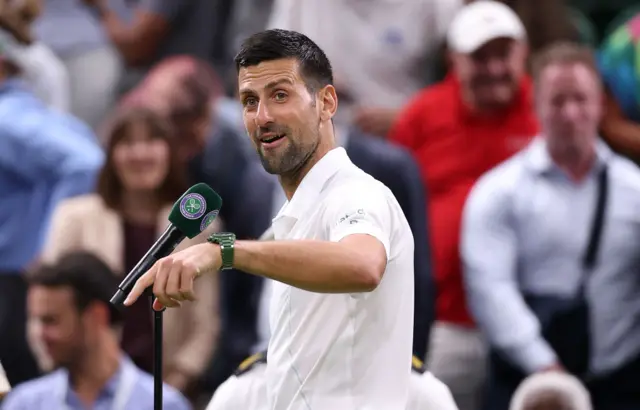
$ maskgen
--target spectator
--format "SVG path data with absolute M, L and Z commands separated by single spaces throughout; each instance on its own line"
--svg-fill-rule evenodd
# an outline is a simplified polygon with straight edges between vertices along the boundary
M 589 393 L 581 382 L 575 377 L 564 373 L 556 372 L 545 372 L 535 374 L 529 377 L 522 382 L 516 391 L 510 405 L 509 410 L 592 410 Z
M 542 129 L 541 135 L 526 150 L 484 175 L 474 188 L 466 205 L 463 229 L 462 252 L 470 307 L 495 351 L 492 357 L 486 409 L 507 410 L 511 394 L 525 376 L 549 369 L 563 369 L 581 378 L 587 384 L 596 410 L 640 409 L 640 395 L 636 381 L 640 375 L 640 320 L 640 287 L 636 244 L 640 239 L 637 210 L 640 205 L 640 170 L 631 162 L 611 152 L 596 136 L 602 112 L 603 91 L 591 51 L 572 44 L 557 44 L 542 53 L 534 66 L 537 109 Z
M 81 197 L 62 203 L 55 212 L 43 258 L 46 262 L 55 262 L 69 252 L 79 250 L 91 251 L 102 258 L 120 276 L 131 270 L 145 254 L 166 227 L 170 207 L 186 189 L 183 169 L 177 157 L 173 129 L 155 113 L 142 109 L 130 110 L 121 113 L 112 126 L 107 151 L 107 162 L 100 175 L 97 193 Z M 186 391 L 201 374 L 214 348 L 218 326 L 216 276 L 211 276 L 198 288 L 199 298 L 197 303 L 185 305 L 183 309 L 168 311 L 164 313 L 164 330 L 163 373 L 165 381 L 182 391 Z M 152 355 L 153 349 L 152 314 L 148 299 L 144 298 L 127 310 L 123 325 L 122 348 L 141 369 L 150 372 L 153 367 Z M 214 223 L 206 232 L 217 229 L 218 224 Z M 39 344 L 33 337 L 32 343 Z
M 69 111 L 95 130 L 114 105 L 116 88 L 122 72 L 121 62 L 116 50 L 110 45 L 102 28 L 90 11 L 78 0 L 43 0 L 45 6 L 33 27 L 36 38 L 52 50 L 65 66 L 68 75 Z
M 598 53 L 599 67 L 606 89 L 606 99 L 607 103 L 601 128 L 603 139 L 617 152 L 628 157 L 639 165 L 640 163 L 640 60 L 638 51 L 640 48 L 637 33 L 640 28 L 640 12 L 634 17 L 617 27 L 603 42 Z
M 2 29 L 3 43 L 11 43 L 12 58 L 16 63 L 21 72 L 22 76 L 35 94 L 50 106 L 64 112 L 69 111 L 69 78 L 64 65 L 48 46 L 41 42 L 34 39 L 31 32 L 31 24 L 40 12 L 39 0 L 27 0 L 19 2 L 9 2 L 5 0 L 0 13 L 0 25 Z
M 12 384 L 22 382 L 38 375 L 38 370 L 25 341 L 26 314 L 25 309 L 26 285 L 22 276 L 37 260 L 49 223 L 50 215 L 53 209 L 61 200 L 91 191 L 95 183 L 95 177 L 103 161 L 104 157 L 91 130 L 73 118 L 50 109 L 31 93 L 18 76 L 19 70 L 13 56 L 12 42 L 0 44 L 0 196 L 2 200 L 0 207 L 0 318 L 0 359 Z
M 414 356 L 412 360 L 412 373 L 409 391 L 409 403 L 406 410 L 459 410 L 448 387 L 429 372 L 422 361 Z
M 139 83 L 152 65 L 170 56 L 185 54 L 208 61 L 213 51 L 214 37 L 214 28 L 212 22 L 215 18 L 216 2 L 212 0 L 147 0 L 136 2 L 136 6 L 129 10 L 130 18 L 123 18 L 108 0 L 81 0 L 95 12 L 111 43 L 117 48 L 126 66 L 121 91 L 128 91 Z
M 485 344 L 466 308 L 459 257 L 459 240 L 462 209 L 468 193 L 476 180 L 485 172 L 517 152 L 536 134 L 538 127 L 532 104 L 531 80 L 525 73 L 527 50 L 523 25 L 512 10 L 497 1 L 479 0 L 464 7 L 456 16 L 449 30 L 448 39 L 452 69 L 445 80 L 422 91 L 402 112 L 390 135 L 390 140 L 410 149 L 420 166 L 428 201 L 426 212 L 428 216 L 437 292 L 436 323 L 432 331 L 426 367 L 450 388 L 461 410 L 478 410 L 485 372 Z
M 117 288 L 117 280 L 111 270 L 97 257 L 87 253 L 73 253 L 62 258 L 57 264 L 43 267 L 30 276 L 28 303 L 30 320 L 37 322 L 48 352 L 52 359 L 56 370 L 50 374 L 17 386 L 2 403 L 2 410 L 31 410 L 105 408 L 128 410 L 151 408 L 153 401 L 153 378 L 135 366 L 118 346 L 118 331 L 121 326 L 121 315 L 108 301 Z M 191 408 L 185 398 L 173 388 L 165 385 L 163 389 L 163 408 L 174 410 L 186 410 Z
M 387 2 L 365 2 L 338 0 L 275 0 L 268 28 L 279 28 L 299 31 L 310 37 L 325 51 L 332 62 L 337 87 L 345 94 L 351 95 L 356 106 L 353 115 L 356 122 L 365 133 L 382 136 L 387 134 L 398 112 L 420 88 L 435 81 L 436 60 L 449 23 L 462 5 L 462 0 L 410 0 Z

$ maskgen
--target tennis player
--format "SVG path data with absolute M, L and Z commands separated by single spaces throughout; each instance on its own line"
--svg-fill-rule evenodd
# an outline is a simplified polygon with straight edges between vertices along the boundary
M 196 245 L 160 260 L 138 280 L 126 304 L 132 304 L 149 285 L 157 297 L 156 307 L 178 307 L 182 301 L 194 300 L 193 281 L 200 275 L 213 274 L 220 269 L 234 268 L 274 280 L 270 310 L 271 336 L 266 370 L 268 408 L 274 410 L 310 409 L 315 410 L 406 410 L 411 364 L 414 291 L 413 278 L 413 237 L 400 206 L 389 189 L 353 164 L 343 149 L 336 146 L 332 120 L 338 105 L 331 66 L 324 52 L 306 36 L 293 31 L 267 30 L 253 35 L 244 42 L 235 60 L 245 126 L 265 169 L 278 176 L 288 200 L 273 221 L 275 241 L 235 241 L 234 234 L 213 234 L 207 243 Z

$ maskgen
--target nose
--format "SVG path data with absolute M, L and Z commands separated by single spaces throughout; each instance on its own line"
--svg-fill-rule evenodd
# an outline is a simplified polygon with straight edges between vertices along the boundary
M 256 113 L 254 119 L 256 126 L 261 127 L 265 127 L 274 121 L 272 115 L 271 117 L 270 111 L 265 101 L 261 101 L 258 105 Z
M 500 76 L 504 74 L 506 70 L 506 64 L 504 60 L 500 58 L 495 57 L 488 59 L 486 66 L 487 71 L 490 75 L 495 76 Z
M 573 102 L 566 102 L 563 106 L 561 110 L 562 116 L 567 120 L 572 121 L 577 120 L 577 119 L 579 115 L 579 109 L 578 104 L 577 104 Z
M 142 141 L 137 141 L 131 144 L 130 150 L 131 156 L 136 159 L 144 158 L 148 153 L 148 148 L 146 143 Z

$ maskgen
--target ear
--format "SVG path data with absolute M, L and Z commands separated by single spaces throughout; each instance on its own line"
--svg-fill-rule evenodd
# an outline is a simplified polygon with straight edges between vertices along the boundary
M 337 110 L 338 104 L 338 99 L 336 90 L 333 85 L 328 85 L 321 89 L 318 93 L 320 113 L 322 121 L 327 121 L 331 119 L 335 114 Z

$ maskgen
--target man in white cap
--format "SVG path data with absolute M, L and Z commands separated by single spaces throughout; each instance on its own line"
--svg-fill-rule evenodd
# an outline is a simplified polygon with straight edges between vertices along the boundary
M 527 47 L 525 28 L 515 13 L 502 2 L 479 0 L 464 6 L 454 18 L 447 35 L 451 69 L 444 81 L 427 88 L 417 95 L 400 115 L 390 135 L 391 140 L 409 149 L 414 155 L 421 168 L 428 200 L 427 211 L 432 246 L 437 294 L 436 303 L 436 323 L 431 333 L 427 368 L 450 388 L 460 410 L 475 410 L 479 408 L 486 371 L 486 346 L 467 308 L 459 254 L 460 225 L 463 206 L 470 190 L 480 176 L 524 147 L 539 131 L 532 103 L 532 83 L 526 72 Z

